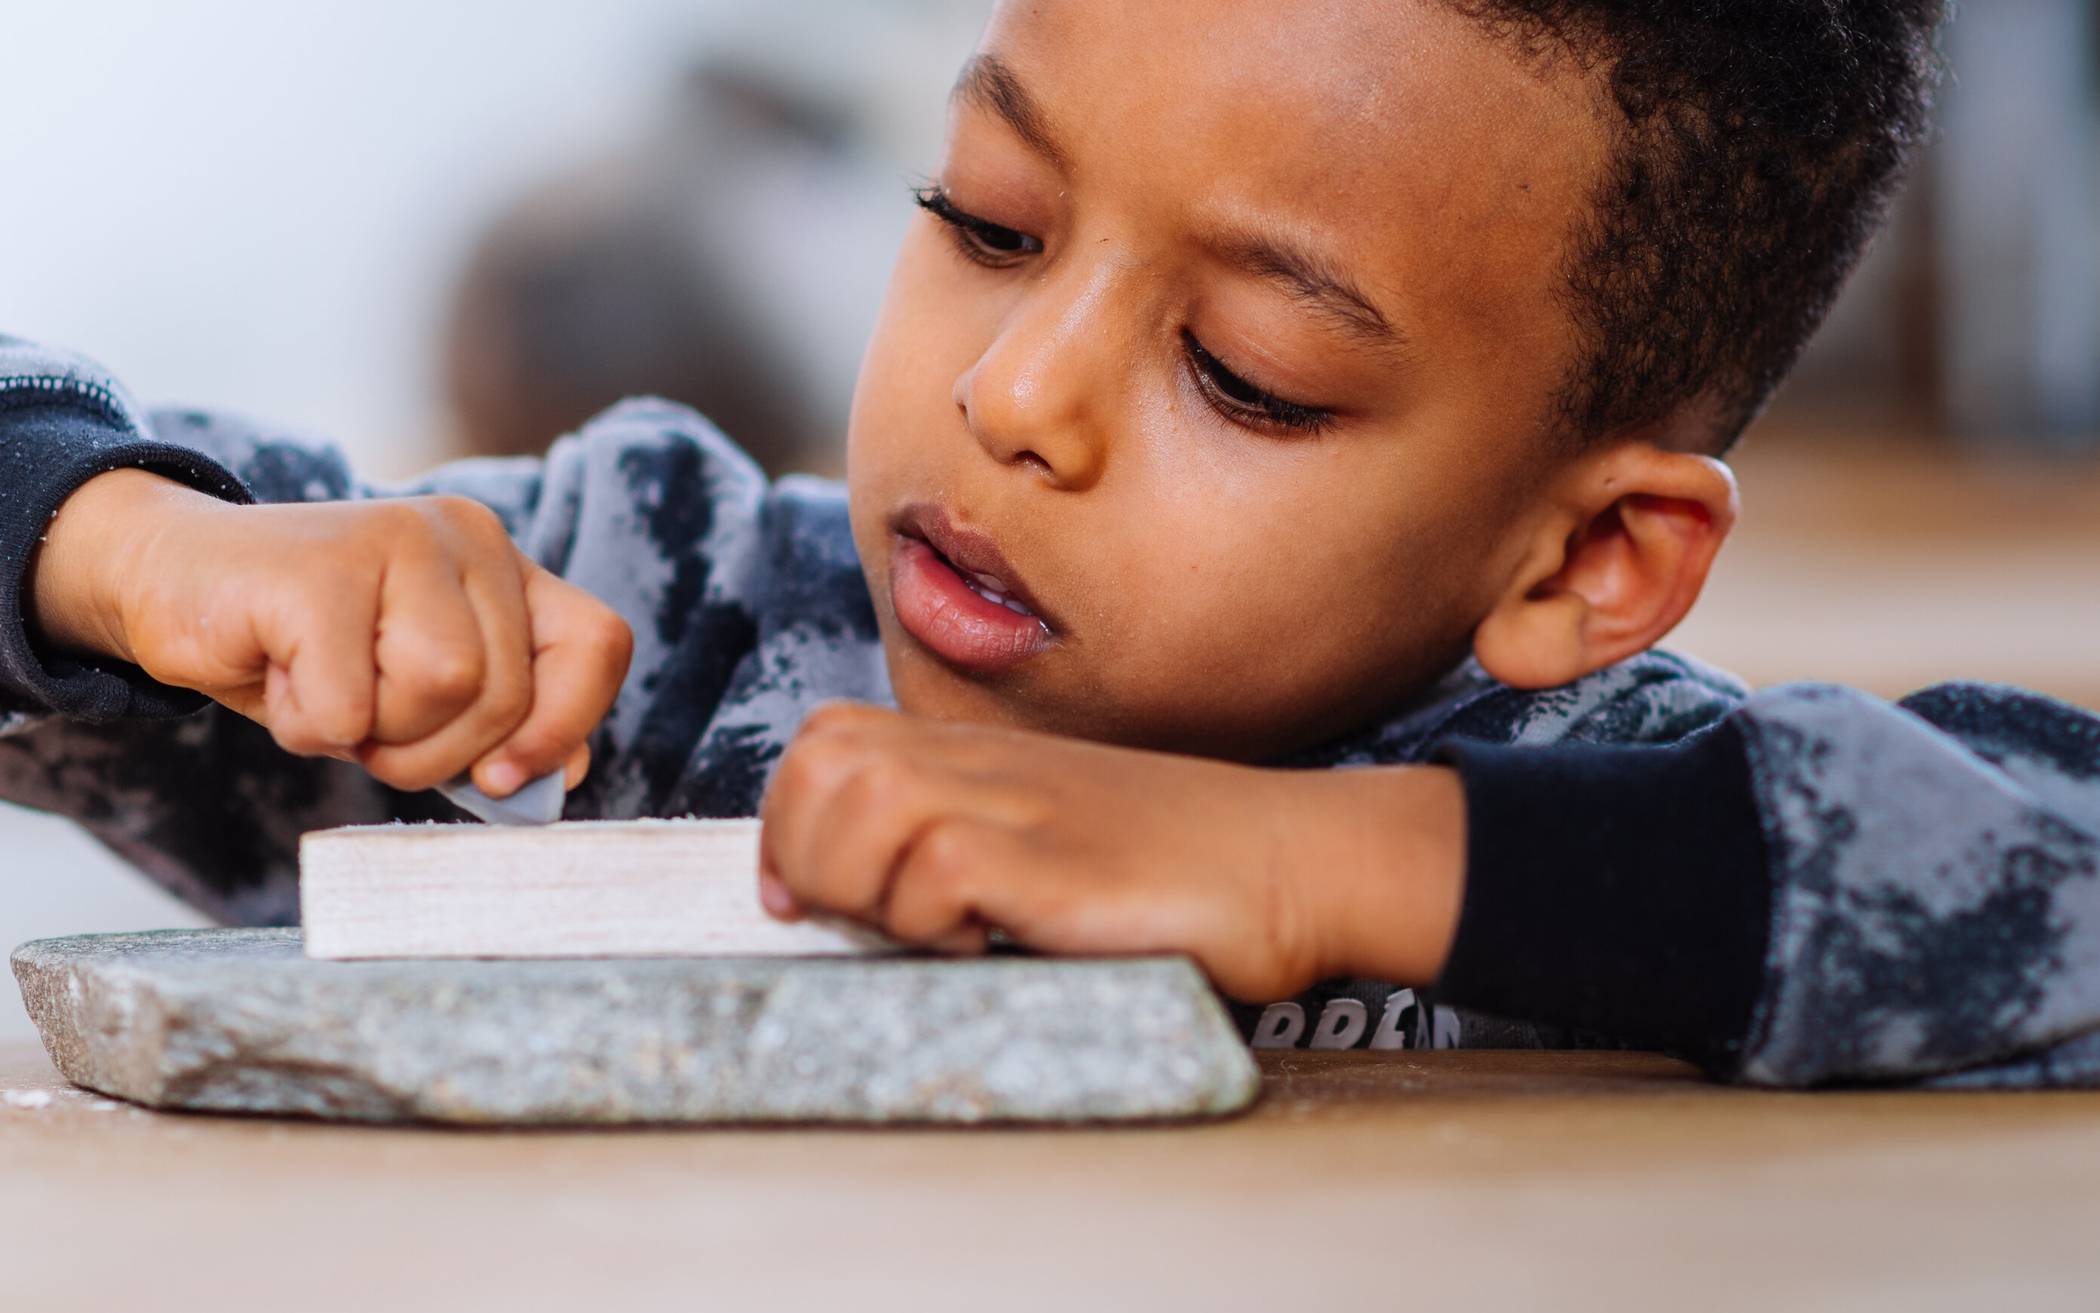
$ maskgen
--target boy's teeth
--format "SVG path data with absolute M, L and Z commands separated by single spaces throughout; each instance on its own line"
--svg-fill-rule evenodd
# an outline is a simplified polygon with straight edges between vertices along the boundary
M 968 589 L 987 600 L 1024 617 L 1035 619 L 1035 614 L 1019 601 L 1007 595 L 1005 582 L 994 575 L 965 571 L 951 561 L 950 566 Z
M 1018 601 L 1003 592 L 1003 582 L 987 575 L 960 574 L 966 586 L 981 597 L 1025 617 L 1033 618 L 1035 614 Z

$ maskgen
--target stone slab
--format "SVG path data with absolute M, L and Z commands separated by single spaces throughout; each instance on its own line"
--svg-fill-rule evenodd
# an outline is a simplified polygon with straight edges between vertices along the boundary
M 706 958 L 333 962 L 306 959 L 297 930 L 226 930 L 75 936 L 23 944 L 11 958 L 27 1006 L 59 1071 L 77 1085 L 155 1108 L 303 1116 L 357 1121 L 521 1125 L 813 1122 L 1083 1122 L 1211 1118 L 1247 1108 L 1259 1089 L 1258 1069 L 1207 982 L 1187 959 L 1046 960 L 1025 957 L 817 959 Z

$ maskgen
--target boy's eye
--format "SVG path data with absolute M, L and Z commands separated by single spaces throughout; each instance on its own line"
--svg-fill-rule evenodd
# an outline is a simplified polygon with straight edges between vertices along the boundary
M 1183 329 L 1181 335 L 1191 371 L 1208 402 L 1226 420 L 1265 432 L 1308 434 L 1322 431 L 1334 421 L 1333 411 L 1285 400 L 1249 382 L 1212 355 L 1189 330 Z M 912 191 L 916 204 L 943 224 L 958 252 L 970 261 L 990 268 L 1005 268 L 1044 250 L 1040 239 L 961 210 L 940 185 L 925 185 Z
M 939 186 L 925 186 L 913 190 L 917 205 L 945 224 L 960 254 L 978 263 L 992 267 L 1004 267 L 1026 256 L 1042 252 L 1042 243 L 1038 239 L 971 214 L 958 208 Z
M 1336 418 L 1331 410 L 1289 401 L 1248 382 L 1212 355 L 1190 331 L 1184 328 L 1181 335 L 1192 370 L 1207 399 L 1227 420 L 1267 431 L 1310 434 L 1325 430 Z

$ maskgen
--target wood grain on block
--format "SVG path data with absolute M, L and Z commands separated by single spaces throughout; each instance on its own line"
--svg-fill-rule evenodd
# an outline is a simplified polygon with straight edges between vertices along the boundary
M 686 821 L 570 822 L 529 828 L 474 824 L 359 826 L 309 833 L 301 841 L 301 903 L 307 956 L 326 959 L 423 957 L 818 956 L 868 953 L 894 947 L 881 936 L 836 922 L 781 923 L 764 913 L 756 894 L 757 821 Z

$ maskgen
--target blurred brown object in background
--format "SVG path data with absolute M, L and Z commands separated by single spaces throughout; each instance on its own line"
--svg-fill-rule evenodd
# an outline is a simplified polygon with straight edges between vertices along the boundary
M 695 66 L 658 122 L 630 142 L 534 188 L 498 218 L 473 252 L 456 291 L 445 341 L 443 379 L 461 444 L 469 454 L 538 454 L 553 439 L 625 397 L 651 395 L 686 403 L 709 417 L 774 476 L 798 470 L 837 472 L 850 385 L 806 311 L 813 307 L 827 323 L 873 319 L 894 228 L 905 212 L 903 182 L 874 184 L 867 148 L 847 131 L 843 116 L 807 102 L 753 68 L 718 60 Z M 854 278 L 841 271 L 848 265 L 879 272 Z
M 1774 404 L 1782 428 L 1803 420 L 1840 438 L 1849 427 L 1882 434 L 1900 424 L 1929 444 L 1949 435 L 1977 457 L 2100 457 L 2100 8 L 2090 0 L 1995 0 L 1961 7 L 1943 37 L 1951 75 L 1941 91 L 1933 136 L 1894 216 Z
M 1731 462 L 1741 477 L 1746 515 L 1718 562 L 1704 598 L 1667 645 L 1715 662 L 1759 686 L 1803 680 L 1837 682 L 1894 699 L 1938 681 L 1964 679 L 2016 684 L 2100 711 L 2100 613 L 2094 563 L 2100 560 L 2100 464 L 2032 453 L 2016 460 L 2014 439 L 1992 445 L 1908 428 L 1794 420 L 1766 423 Z
M 776 358 L 746 331 L 732 299 L 680 235 L 676 201 L 644 159 L 635 158 L 604 161 L 537 189 L 499 219 L 471 258 L 456 295 L 446 336 L 445 386 L 466 452 L 477 455 L 538 454 L 555 438 L 626 396 L 655 395 L 686 403 L 704 412 L 775 474 L 794 467 L 814 441 L 813 427 Z
M 775 473 L 794 465 L 814 438 L 775 362 L 746 333 L 709 272 L 680 249 L 672 216 L 638 164 L 612 161 L 541 188 L 500 218 L 468 264 L 447 329 L 444 381 L 466 451 L 477 456 L 529 456 L 623 397 L 654 395 L 688 403 L 711 418 Z

